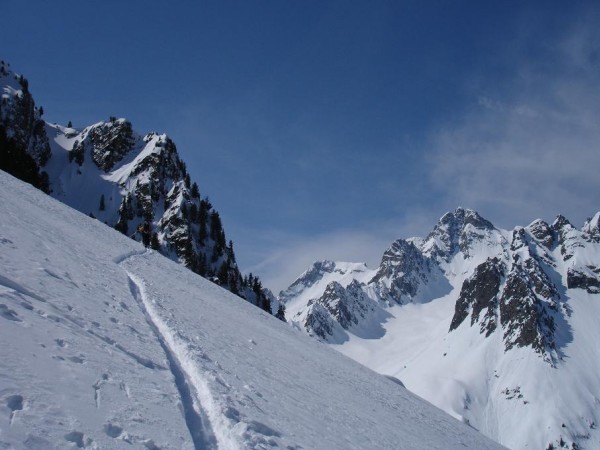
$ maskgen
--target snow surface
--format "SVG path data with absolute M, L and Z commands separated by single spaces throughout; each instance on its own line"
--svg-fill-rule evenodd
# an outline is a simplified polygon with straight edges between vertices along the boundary
M 213 449 L 269 448 L 308 449 L 492 449 L 500 446 L 404 389 L 393 380 L 380 376 L 177 264 L 141 246 L 108 227 L 60 203 L 0 171 L 0 423 L 0 449 Z

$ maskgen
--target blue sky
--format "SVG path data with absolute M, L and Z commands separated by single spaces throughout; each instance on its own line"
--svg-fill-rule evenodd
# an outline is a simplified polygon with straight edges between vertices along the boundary
M 597 2 L 453 1 L 200 1 L 196 2 L 120 1 L 1 1 L 0 56 L 28 78 L 36 101 L 44 107 L 46 120 L 83 126 L 114 116 L 129 118 L 138 132 L 158 131 L 170 134 L 204 195 L 208 195 L 220 212 L 242 269 L 262 275 L 265 284 L 277 290 L 287 285 L 315 259 L 366 261 L 373 267 L 394 238 L 426 234 L 445 211 L 461 206 L 474 208 L 500 228 L 526 224 L 539 217 L 549 221 L 562 212 L 578 226 L 600 208 L 600 7 Z

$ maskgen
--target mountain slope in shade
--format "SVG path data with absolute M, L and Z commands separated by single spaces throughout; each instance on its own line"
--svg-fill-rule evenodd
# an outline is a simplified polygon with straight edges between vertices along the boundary
M 0 88 L 2 95 L 0 106 L 0 166 L 21 179 L 50 192 L 52 196 L 78 210 L 95 218 L 154 249 L 266 310 L 270 311 L 271 305 L 259 279 L 253 276 L 242 276 L 236 262 L 233 243 L 227 240 L 220 216 L 207 197 L 202 197 L 199 187 L 191 179 L 184 162 L 179 156 L 174 142 L 166 135 L 152 132 L 144 135 L 138 134 L 127 120 L 113 117 L 81 129 L 46 123 L 42 118 L 42 107 L 36 107 L 26 79 L 14 73 L 5 62 L 0 61 Z
M 409 389 L 494 439 L 511 448 L 600 448 L 600 434 L 597 429 L 600 418 L 600 331 L 596 323 L 600 313 L 600 213 L 596 213 L 580 230 L 560 215 L 552 225 L 538 219 L 526 227 L 518 227 L 510 231 L 498 229 L 474 211 L 460 208 L 442 217 L 427 237 L 396 241 L 384 254 L 379 268 L 355 279 L 350 272 L 339 287 L 318 262 L 279 297 L 294 307 L 288 317 L 296 326 L 378 372 L 400 379 Z
M 499 446 L 396 384 L 345 357 L 166 258 L 0 171 L 0 440 L 0 448 L 23 449 L 255 449 L 274 448 L 297 449 L 491 449 Z

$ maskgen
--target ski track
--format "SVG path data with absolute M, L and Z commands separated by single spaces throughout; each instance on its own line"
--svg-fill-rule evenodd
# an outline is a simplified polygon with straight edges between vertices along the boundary
M 232 442 L 224 446 L 220 446 L 207 414 L 202 407 L 200 399 L 201 393 L 206 393 L 208 389 L 205 382 L 199 378 L 197 371 L 189 372 L 190 368 L 193 364 L 182 350 L 175 340 L 175 332 L 168 327 L 155 312 L 150 300 L 145 293 L 144 285 L 142 280 L 121 265 L 132 257 L 142 257 L 149 253 L 149 249 L 144 251 L 133 251 L 112 259 L 127 273 L 131 293 L 164 352 L 177 389 L 180 395 L 184 418 L 192 440 L 195 450 L 215 450 L 221 447 L 234 448 L 239 447 Z M 224 433 L 220 433 L 219 441 L 223 441 Z

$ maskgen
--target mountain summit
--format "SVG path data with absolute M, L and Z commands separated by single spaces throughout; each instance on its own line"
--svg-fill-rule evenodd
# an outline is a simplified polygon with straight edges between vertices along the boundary
M 232 241 L 227 240 L 220 216 L 208 198 L 202 195 L 197 183 L 192 181 L 185 164 L 178 154 L 175 143 L 166 135 L 153 132 L 142 135 L 137 133 L 129 121 L 112 117 L 108 120 L 82 128 L 47 123 L 42 119 L 43 109 L 36 107 L 27 80 L 11 71 L 7 63 L 1 61 L 0 66 L 0 88 L 3 92 L 0 107 L 0 134 L 3 150 L 0 154 L 0 167 L 51 194 L 55 198 L 78 210 L 95 218 L 154 249 L 267 311 L 271 311 L 270 300 L 259 279 L 251 275 L 243 276 L 237 265 Z
M 397 239 L 385 252 L 377 269 L 369 270 L 363 265 L 340 263 L 341 267 L 361 267 L 360 271 L 335 270 L 337 262 L 317 263 L 278 296 L 288 305 L 288 318 L 306 332 L 381 373 L 400 379 L 410 389 L 494 439 L 511 448 L 557 448 L 563 444 L 573 448 L 597 448 L 600 444 L 596 426 L 600 417 L 600 352 L 596 345 L 600 340 L 600 334 L 593 318 L 600 317 L 600 213 L 596 213 L 578 230 L 564 217 L 559 215 L 551 225 L 539 219 L 526 226 L 503 231 L 472 210 L 459 208 L 444 215 L 425 238 Z

